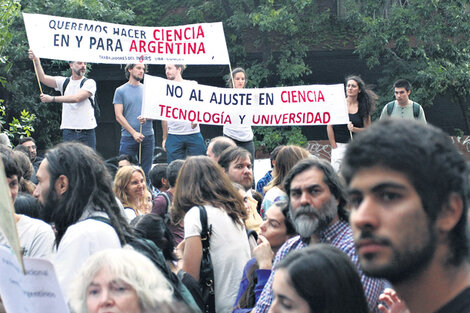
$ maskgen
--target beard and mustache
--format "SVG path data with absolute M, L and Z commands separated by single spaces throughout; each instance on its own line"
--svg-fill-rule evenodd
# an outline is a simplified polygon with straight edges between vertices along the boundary
M 47 193 L 45 201 L 45 203 L 42 203 L 41 206 L 39 214 L 41 219 L 47 223 L 51 223 L 55 222 L 54 219 L 55 212 L 59 206 L 60 198 L 52 187 Z
M 331 197 L 322 207 L 318 208 L 309 205 L 305 205 L 297 207 L 294 213 L 292 207 L 289 211 L 290 217 L 295 227 L 298 234 L 303 238 L 309 238 L 313 235 L 317 235 L 324 231 L 336 217 L 338 211 L 335 197 Z

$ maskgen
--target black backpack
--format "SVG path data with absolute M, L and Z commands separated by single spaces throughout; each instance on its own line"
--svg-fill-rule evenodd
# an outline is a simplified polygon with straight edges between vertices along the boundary
M 99 105 L 98 99 L 97 92 L 95 92 L 94 98 L 90 97 L 88 99 L 94 110 L 94 115 L 97 122 L 101 115 L 101 111 Z M 62 95 L 64 95 L 64 93 L 70 81 L 70 77 L 67 77 L 64 82 L 62 88 Z M 80 88 L 82 88 L 85 82 L 88 78 L 83 78 L 81 82 L 80 83 Z

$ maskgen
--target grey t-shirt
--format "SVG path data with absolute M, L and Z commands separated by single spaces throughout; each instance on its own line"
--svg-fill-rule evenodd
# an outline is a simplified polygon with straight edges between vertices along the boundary
M 143 88 L 142 84 L 135 86 L 127 83 L 117 88 L 114 95 L 113 104 L 123 104 L 123 115 L 135 131 L 140 132 L 140 123 L 137 117 L 141 115 L 142 108 Z M 151 120 L 146 122 L 146 123 L 142 125 L 142 133 L 144 136 L 153 135 L 154 133 Z M 121 134 L 122 137 L 133 137 L 130 133 L 122 127 Z

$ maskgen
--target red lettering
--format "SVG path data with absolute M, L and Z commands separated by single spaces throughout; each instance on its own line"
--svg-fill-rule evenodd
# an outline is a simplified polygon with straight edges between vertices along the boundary
M 135 40 L 132 40 L 130 48 L 129 52 L 130 50 L 130 52 L 134 50 L 136 51 L 134 52 L 137 52 L 137 48 Z
M 198 37 L 203 37 L 204 39 L 204 32 L 202 26 L 199 25 L 198 28 L 196 39 L 200 38 Z
M 169 29 L 167 29 L 166 32 L 166 41 L 172 41 L 172 31 Z
M 290 113 L 289 116 L 289 124 L 295 123 L 295 113 Z
M 317 102 L 323 101 L 324 103 L 325 101 L 325 99 L 321 91 L 321 89 L 318 94 L 318 97 Z
M 317 112 L 315 116 L 314 123 L 320 122 L 320 124 L 322 120 L 321 119 L 320 113 Z
M 323 123 L 329 123 L 329 122 L 331 118 L 330 113 L 328 112 L 324 112 L 323 115 Z
M 285 100 L 284 97 L 287 93 L 287 97 L 289 95 L 287 91 L 282 91 L 281 94 L 281 101 L 284 103 L 288 102 L 288 100 Z
M 158 37 L 157 38 L 157 33 L 161 31 L 159 29 L 155 29 L 153 33 L 153 35 L 154 39 L 158 41 L 159 40 L 161 39 Z
M 160 116 L 163 116 L 163 112 L 164 112 L 165 105 L 159 104 L 160 109 L 161 107 Z
M 146 42 L 141 40 L 139 43 L 139 48 L 140 48 L 139 52 L 146 52 L 145 43 Z

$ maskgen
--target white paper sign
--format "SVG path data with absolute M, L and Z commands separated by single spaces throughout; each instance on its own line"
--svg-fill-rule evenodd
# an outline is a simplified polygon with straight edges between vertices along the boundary
M 182 121 L 188 121 L 196 123 L 218 125 L 240 125 L 267 126 L 347 124 L 349 120 L 343 84 L 329 85 L 314 85 L 270 88 L 248 89 L 220 88 L 196 84 L 190 81 L 180 83 L 145 74 L 142 116 L 152 119 Z
M 69 310 L 65 302 L 64 297 L 59 285 L 52 263 L 47 260 L 30 258 L 25 257 L 24 262 L 26 271 L 26 275 L 23 274 L 15 258 L 9 249 L 0 245 L 0 293 L 4 307 L 8 313 L 68 313 Z
M 165 27 L 144 27 L 116 24 L 87 20 L 36 14 L 23 13 L 24 22 L 30 47 L 37 57 L 62 60 L 120 64 L 135 63 L 162 64 L 214 64 L 230 64 L 222 22 Z

